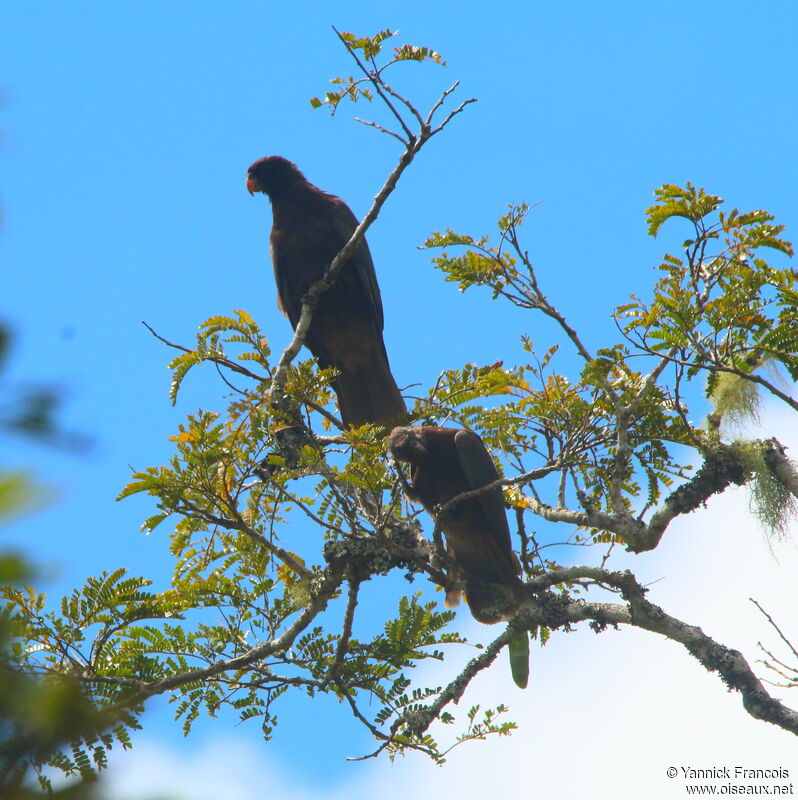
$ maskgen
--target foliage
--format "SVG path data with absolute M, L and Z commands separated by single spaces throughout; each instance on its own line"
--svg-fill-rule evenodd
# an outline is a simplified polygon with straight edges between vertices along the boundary
M 36 578 L 36 571 L 25 557 L 4 549 L 0 554 L 0 593 L 7 600 L 0 618 L 0 795 L 9 800 L 25 800 L 46 795 L 72 800 L 93 797 L 96 769 L 107 765 L 107 751 L 115 742 L 128 747 L 129 737 L 126 727 L 138 727 L 134 716 L 123 708 L 110 712 L 98 708 L 90 692 L 77 675 L 63 669 L 63 658 L 50 663 L 55 668 L 41 672 L 29 668 L 29 657 L 35 648 L 36 626 L 44 623 L 40 617 L 31 625 L 28 617 L 18 612 L 21 607 L 43 606 L 43 598 L 35 601 L 32 589 L 18 587 Z M 63 444 L 76 440 L 64 435 L 53 419 L 56 404 L 54 393 L 37 387 L 6 401 L 0 425 L 5 431 Z M 0 473 L 0 525 L 21 514 L 30 513 L 47 497 L 47 493 L 26 471 L 7 469 Z M 55 792 L 47 773 L 49 767 L 79 779 Z M 58 642 L 63 652 L 71 635 L 67 624 L 49 633 L 52 638 L 65 634 Z M 8 331 L 0 328 L 0 358 L 5 354 L 10 338 Z M 38 779 L 38 789 L 29 778 L 31 770 Z
M 136 471 L 119 498 L 147 493 L 157 507 L 142 530 L 163 531 L 167 520 L 174 566 L 171 584 L 160 591 L 118 569 L 88 580 L 54 610 L 30 587 L 7 586 L 3 594 L 17 669 L 55 681 L 77 681 L 93 714 L 115 715 L 112 733 L 81 733 L 72 758 L 56 749 L 49 762 L 73 772 L 103 761 L 113 740 L 125 746 L 146 697 L 168 693 L 186 733 L 200 714 L 232 710 L 242 720 L 257 719 L 264 737 L 273 735 L 280 700 L 289 693 L 332 694 L 369 731 L 390 756 L 416 749 L 441 763 L 452 746 L 513 730 L 504 706 L 451 713 L 473 677 L 514 644 L 513 673 L 520 685 L 527 681 L 529 633 L 539 644 L 582 620 L 599 632 L 622 623 L 635 625 L 682 642 L 709 671 L 718 671 L 730 687 L 746 693 L 754 678 L 743 658 L 650 604 L 631 573 L 611 571 L 616 546 L 639 553 L 657 547 L 672 520 L 705 504 L 731 484 L 753 483 L 757 512 L 768 529 L 783 532 L 798 484 L 795 469 L 772 442 L 733 440 L 729 432 L 757 407 L 753 394 L 764 390 L 796 411 L 798 404 L 762 367 L 774 364 L 798 379 L 798 290 L 795 271 L 765 261 L 764 248 L 788 257 L 793 250 L 768 212 L 725 211 L 721 199 L 689 185 L 661 187 L 647 213 L 650 235 L 686 219 L 691 231 L 678 256 L 665 253 L 650 300 L 632 299 L 616 309 L 618 338 L 593 349 L 547 297 L 519 234 L 531 208 L 513 205 L 499 220 L 496 237 L 437 231 L 426 242 L 437 268 L 462 291 L 484 287 L 497 299 L 548 319 L 562 342 L 542 353 L 525 337 L 526 364 L 467 364 L 445 370 L 413 405 L 414 422 L 467 426 L 480 435 L 499 466 L 530 602 L 489 644 L 473 646 L 453 628 L 456 615 L 441 608 L 429 589 L 447 587 L 450 562 L 437 528 L 403 499 L 403 474 L 385 457 L 385 430 L 376 425 L 344 430 L 336 418 L 330 371 L 294 358 L 302 341 L 294 343 L 274 363 L 265 333 L 245 310 L 202 322 L 193 348 L 177 345 L 170 396 L 173 402 L 190 372 L 210 363 L 236 380 L 224 409 L 199 409 L 178 426 L 169 463 Z M 443 61 L 433 50 L 400 46 L 381 63 L 389 30 L 370 38 L 338 34 L 363 76 L 336 80 L 337 89 L 315 106 L 379 95 L 396 119 L 397 132 L 374 126 L 400 140 L 405 148 L 379 197 L 382 203 L 423 142 L 443 128 L 463 104 L 434 129 L 431 118 L 454 88 L 446 90 L 426 118 L 384 82 L 383 71 L 402 61 Z M 364 613 L 362 587 L 391 573 L 402 574 L 413 588 L 392 603 L 389 619 Z M 757 715 L 798 733 L 798 722 L 776 700 L 756 694 Z M 444 661 L 452 676 L 446 685 L 429 685 L 416 668 L 430 660 Z M 580 548 L 584 565 L 559 564 L 566 545 Z M 560 356 L 564 346 L 577 355 L 580 365 L 569 375 Z M 706 425 L 689 421 L 711 398 Z
M 49 446 L 54 446 L 68 450 L 84 450 L 90 446 L 91 442 L 86 436 L 65 429 L 57 423 L 56 416 L 60 398 L 58 392 L 54 387 L 41 382 L 27 386 L 17 386 L 12 383 L 3 381 L 0 397 L 0 433 L 21 436 L 38 441 Z M 5 369 L 12 339 L 11 331 L 0 322 L 0 370 Z
M 677 215 L 690 221 L 693 238 L 685 240 L 683 259 L 667 254 L 659 268 L 664 274 L 655 287 L 654 301 L 648 305 L 637 300 L 618 309 L 632 319 L 623 328 L 647 352 L 660 353 L 677 347 L 681 361 L 689 363 L 688 376 L 699 370 L 710 370 L 709 392 L 714 388 L 719 372 L 749 375 L 773 358 L 783 365 L 794 380 L 798 379 L 798 327 L 798 299 L 795 270 L 774 268 L 758 255 L 760 248 L 771 248 L 792 256 L 793 246 L 781 237 L 784 225 L 772 225 L 773 215 L 761 210 L 743 213 L 736 209 L 726 212 L 720 209 L 722 200 L 688 184 L 686 189 L 665 185 L 656 192 L 658 203 L 648 209 L 649 231 L 654 236 L 666 220 Z
M 380 92 L 384 91 L 402 101 L 384 82 L 384 72 L 395 64 L 405 61 L 430 62 L 446 66 L 440 54 L 427 47 L 406 44 L 393 48 L 393 55 L 383 64 L 378 65 L 377 59 L 382 53 L 384 42 L 396 36 L 396 32 L 386 29 L 371 37 L 360 37 L 348 32 L 336 32 L 349 51 L 357 58 L 358 53 L 369 64 L 374 77 L 367 74 L 357 79 L 353 76 L 332 78 L 330 83 L 342 88 L 325 93 L 324 98 L 313 97 L 310 101 L 312 107 L 317 108 L 328 105 L 333 116 L 344 98 L 356 103 L 361 98 L 371 102 L 373 99 L 373 90 Z

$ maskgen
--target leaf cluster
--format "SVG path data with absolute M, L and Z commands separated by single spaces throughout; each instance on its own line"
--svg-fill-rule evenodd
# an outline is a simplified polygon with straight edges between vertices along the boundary
M 764 248 L 792 255 L 792 244 L 782 237 L 784 226 L 773 224 L 774 216 L 762 210 L 747 212 L 722 210 L 723 200 L 689 184 L 684 189 L 667 184 L 656 191 L 657 202 L 647 210 L 650 235 L 657 235 L 665 221 L 681 217 L 689 222 L 692 235 L 683 242 L 681 256 L 666 254 L 660 266 L 662 277 L 657 281 L 651 301 L 645 302 L 636 297 L 616 310 L 623 332 L 647 353 L 667 353 L 673 350 L 685 367 L 687 379 L 701 373 L 707 376 L 707 395 L 713 396 L 722 373 L 749 376 L 771 361 L 782 365 L 793 380 L 798 379 L 798 274 L 793 269 L 772 267 L 759 253 Z
M 377 61 L 383 54 L 384 42 L 397 36 L 397 32 L 386 29 L 370 37 L 360 37 L 348 32 L 336 32 L 344 45 L 351 54 L 362 56 L 363 61 L 383 83 L 383 73 L 395 64 L 408 61 L 429 62 L 445 66 L 446 64 L 441 55 L 428 47 L 405 44 L 391 48 L 391 55 L 381 62 Z M 333 117 L 343 99 L 354 103 L 361 99 L 372 102 L 377 82 L 366 76 L 357 78 L 351 76 L 331 79 L 330 83 L 339 88 L 325 93 L 323 98 L 313 97 L 309 102 L 314 109 L 327 105 Z

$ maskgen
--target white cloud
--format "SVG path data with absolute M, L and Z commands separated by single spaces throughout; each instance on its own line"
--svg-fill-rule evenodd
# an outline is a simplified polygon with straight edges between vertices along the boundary
M 154 800 L 158 798 L 173 800 L 239 800 L 245 798 L 272 797 L 277 798 L 290 797 L 296 800 L 311 799 L 313 794 L 304 795 L 297 780 L 289 780 L 264 757 L 264 747 L 255 734 L 250 741 L 222 736 L 217 741 L 209 743 L 191 754 L 176 751 L 166 743 L 145 742 L 115 761 L 109 772 L 105 787 L 108 796 L 126 800 Z
M 230 800 L 248 797 L 337 798 L 488 797 L 500 791 L 561 798 L 675 798 L 685 796 L 685 777 L 666 778 L 667 767 L 711 767 L 786 768 L 798 784 L 798 749 L 794 735 L 752 718 L 744 711 L 739 694 L 728 692 L 718 677 L 707 673 L 680 645 L 638 630 L 608 631 L 598 636 L 584 626 L 572 634 L 555 636 L 543 650 L 534 650 L 530 687 L 522 693 L 512 685 L 506 660 L 479 678 L 460 706 L 508 702 L 520 729 L 513 737 L 466 745 L 454 751 L 442 769 L 414 755 L 391 764 L 385 760 L 351 765 L 351 778 L 320 793 L 311 789 L 300 774 L 285 774 L 252 732 L 252 744 L 224 740 L 190 756 L 138 746 L 112 767 L 109 777 L 113 800 L 140 800 L 169 792 L 187 800 Z M 671 614 L 699 627 L 722 643 L 740 649 L 752 663 L 758 657 L 757 640 L 779 649 L 777 636 L 747 598 L 756 598 L 798 642 L 798 615 L 794 598 L 798 553 L 791 543 L 776 546 L 774 555 L 749 512 L 746 490 L 734 490 L 710 502 L 710 507 L 675 522 L 657 552 L 624 559 L 644 581 L 653 581 L 648 598 Z M 783 694 L 787 704 L 798 707 L 798 690 Z M 311 749 L 324 745 L 309 738 L 297 746 Z

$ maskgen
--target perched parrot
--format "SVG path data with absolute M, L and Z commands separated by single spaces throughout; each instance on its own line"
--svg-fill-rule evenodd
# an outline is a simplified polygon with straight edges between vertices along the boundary
M 347 427 L 371 423 L 395 424 L 407 418 L 406 406 L 391 372 L 383 340 L 383 310 L 375 270 L 367 243 L 364 238 L 343 267 L 332 286 L 323 293 L 314 312 L 305 343 L 322 368 L 334 367 L 340 373 L 333 381 L 342 420 Z M 296 329 L 301 314 L 302 300 L 309 288 L 325 273 L 334 257 L 348 241 L 358 224 L 356 217 L 343 200 L 319 189 L 307 181 L 295 164 L 278 155 L 256 160 L 247 171 L 246 186 L 250 193 L 262 192 L 270 198 L 273 215 L 270 246 L 280 308 Z
M 467 603 L 474 618 L 485 624 L 492 624 L 513 618 L 528 593 L 520 577 L 520 564 L 512 548 L 501 488 L 497 486 L 456 504 L 441 516 L 440 525 L 459 573 L 456 577 L 464 584 Z M 406 488 L 408 499 L 419 502 L 430 512 L 461 494 L 490 484 L 500 477 L 493 461 L 479 436 L 468 430 L 446 427 L 396 427 L 389 436 L 388 447 L 394 458 L 410 465 L 410 481 Z M 527 684 L 529 668 L 529 635 L 525 632 L 508 645 L 514 681 L 523 689 Z M 459 603 L 458 593 L 449 591 L 447 595 L 447 608 Z

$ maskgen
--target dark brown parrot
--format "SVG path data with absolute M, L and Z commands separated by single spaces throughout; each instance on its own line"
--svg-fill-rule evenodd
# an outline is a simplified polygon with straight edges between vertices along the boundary
M 340 373 L 333 381 L 342 420 L 347 427 L 371 423 L 395 423 L 406 418 L 406 407 L 391 372 L 383 340 L 383 310 L 375 270 L 367 243 L 364 238 L 343 267 L 334 284 L 320 296 L 304 343 L 324 368 L 333 367 Z M 308 182 L 295 164 L 278 155 L 256 160 L 248 169 L 246 185 L 250 193 L 261 192 L 267 194 L 272 204 L 273 222 L 270 238 L 271 255 L 278 292 L 278 305 L 296 329 L 301 313 L 302 299 L 312 284 L 322 277 L 333 259 L 350 238 L 358 223 L 354 214 L 340 198 L 324 192 Z
M 519 577 L 520 565 L 512 548 L 501 488 L 495 487 L 456 504 L 442 516 L 440 523 L 452 555 L 461 573 L 468 605 L 474 618 L 486 625 L 510 619 L 516 612 L 525 595 L 525 587 Z M 409 498 L 420 503 L 430 512 L 462 493 L 485 486 L 500 478 L 495 464 L 477 433 L 461 429 L 423 426 L 394 428 L 389 437 L 388 446 L 393 458 L 410 464 L 410 484 L 405 488 Z
M 459 502 L 441 515 L 440 524 L 457 568 L 456 580 L 464 582 L 467 603 L 474 618 L 486 625 L 508 620 L 515 615 L 528 593 L 520 577 L 520 564 L 513 550 L 500 486 Z M 430 512 L 435 513 L 437 508 L 460 494 L 483 487 L 499 479 L 498 471 L 481 438 L 475 433 L 463 429 L 423 426 L 394 428 L 389 437 L 388 447 L 394 459 L 410 464 L 410 483 L 405 488 L 409 499 L 419 502 Z M 529 635 L 525 629 L 507 644 L 512 676 L 519 688 L 526 688 L 529 676 Z M 447 607 L 458 604 L 459 594 L 447 590 Z

